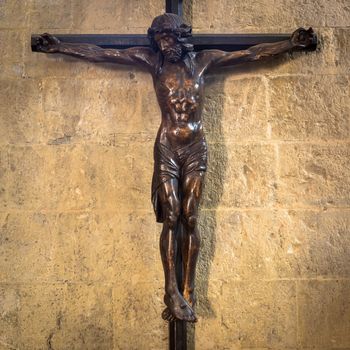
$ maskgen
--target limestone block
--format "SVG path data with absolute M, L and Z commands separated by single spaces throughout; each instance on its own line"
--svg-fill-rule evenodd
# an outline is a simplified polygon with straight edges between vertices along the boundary
M 131 78 L 111 80 L 73 80 L 69 79 L 55 80 L 45 80 L 43 86 L 44 123 L 43 136 L 44 141 L 51 143 L 60 138 L 69 137 L 70 142 L 90 141 L 105 144 L 113 144 L 118 142 L 119 136 L 150 134 L 154 139 L 160 117 L 160 112 L 156 104 L 155 95 L 152 89 L 151 79 L 147 79 L 149 86 L 136 80 L 135 76 Z M 73 92 L 75 99 L 71 98 Z
M 199 261 L 199 278 L 204 280 L 211 279 L 224 280 L 228 278 L 259 279 L 303 278 L 330 277 L 334 276 L 346 278 L 350 275 L 349 246 L 349 239 L 347 235 L 349 228 L 349 214 L 347 210 L 331 210 L 326 212 L 306 210 L 295 211 L 289 210 L 264 210 L 243 212 L 219 210 L 215 212 L 209 211 L 202 211 L 200 218 L 200 231 L 202 239 L 201 251 Z
M 350 38 L 350 30 L 348 29 L 337 28 L 333 30 L 333 35 L 335 51 L 335 65 L 344 71 L 344 73 L 349 73 L 350 69 L 349 57 L 350 53 L 350 41 L 349 36 Z
M 326 9 L 327 9 L 326 16 L 326 25 L 330 27 L 345 27 L 350 25 L 350 13 L 349 4 L 347 0 L 333 0 L 329 2 L 327 2 Z
M 0 49 L 0 77 L 22 77 L 23 73 L 24 39 L 23 31 L 18 30 L 0 30 L 0 42 L 2 43 Z
M 29 1 L 17 0 L 4 0 L 0 2 L 0 28 L 7 28 L 5 29 L 13 28 L 17 28 L 15 29 L 22 28 L 28 26 L 28 15 Z
M 108 129 L 110 133 L 119 134 L 143 134 L 141 133 L 151 134 L 155 136 L 157 128 L 157 123 L 160 119 L 160 114 L 158 109 L 156 114 L 152 113 L 147 113 L 148 109 L 144 113 L 145 103 L 144 99 L 148 96 L 152 96 L 153 107 L 155 103 L 155 95 L 152 82 L 151 77 L 145 74 L 139 75 L 139 79 L 147 79 L 147 85 L 134 78 L 122 82 L 117 80 L 111 80 L 102 83 L 101 100 L 100 106 L 102 119 L 100 123 L 104 123 L 106 128 L 105 135 Z
M 317 206 L 346 206 L 349 202 L 349 180 L 347 175 L 349 172 L 349 147 L 347 143 L 344 144 L 324 145 L 300 145 L 294 144 L 280 146 L 280 174 L 277 195 L 278 202 L 283 205 L 304 206 L 316 205 Z
M 122 208 L 127 211 L 141 209 L 148 211 L 152 211 L 151 196 L 151 184 L 153 169 L 153 150 L 152 143 L 141 143 L 133 142 L 127 143 L 128 140 L 125 140 L 126 143 L 104 151 L 110 158 L 110 163 L 105 171 L 98 175 L 99 184 L 98 185 L 98 192 L 100 195 L 100 207 L 108 209 L 119 210 Z M 99 156 L 94 163 L 98 166 L 101 162 Z
M 114 251 L 113 229 L 110 225 L 109 215 L 104 213 L 76 212 L 78 213 L 60 213 L 57 217 L 57 233 L 61 236 L 67 237 L 73 247 L 70 258 L 72 259 L 71 269 L 74 270 L 70 280 L 74 282 L 84 282 L 89 283 L 97 281 L 104 282 L 111 279 L 112 271 L 115 258 L 113 253 Z
M 298 329 L 300 346 L 304 348 L 323 348 L 342 349 L 349 348 L 350 344 L 350 304 L 349 300 L 350 288 L 350 284 L 348 280 L 330 280 L 324 281 L 302 281 L 298 282 Z
M 221 314 L 217 314 L 214 318 L 208 318 L 204 319 L 200 318 L 199 322 L 195 326 L 195 348 L 203 350 L 241 350 L 240 343 L 236 333 L 232 331 L 232 329 L 228 327 L 222 322 L 222 318 Z
M 256 348 L 255 347 L 253 348 L 240 348 L 240 350 L 270 350 L 270 348 L 267 348 L 263 347 L 265 348 L 260 347 Z M 297 350 L 297 348 L 292 348 L 288 347 L 288 350 Z
M 17 283 L 20 282 L 26 283 L 31 282 L 54 282 L 73 278 L 73 260 L 74 246 L 71 237 L 57 231 L 55 214 L 28 213 L 24 214 L 15 213 L 7 214 L 5 213 L 1 215 L 1 235 L 3 238 L 0 245 L 1 254 L 0 259 L 2 268 L 0 272 L 0 278 L 1 282 Z
M 135 153 L 129 153 L 129 144 L 113 148 L 94 145 L 89 146 L 63 145 L 58 144 L 50 147 L 39 146 L 35 147 L 12 147 L 9 153 L 9 164 L 10 171 L 8 189 L 10 202 L 8 207 L 15 208 L 44 209 L 62 210 L 95 208 L 114 209 L 123 207 L 127 209 L 134 208 L 151 210 L 150 195 L 150 186 L 152 174 L 152 147 L 139 144 L 133 145 Z
M 0 286 L 0 348 L 5 349 L 18 348 L 19 332 L 18 316 L 19 302 L 19 294 L 17 288 L 10 285 L 4 284 Z
M 23 63 L 10 62 L 10 61 L 6 63 L 8 64 L 1 64 L 0 62 L 0 77 L 12 78 L 16 78 L 23 77 L 24 75 L 24 67 Z
M 130 33 L 130 31 L 145 34 L 148 28 L 151 24 L 153 18 L 161 13 L 164 8 L 164 4 L 160 1 L 150 1 L 146 4 L 137 0 L 127 3 L 114 2 L 109 0 L 104 0 L 102 7 L 100 2 L 98 6 L 91 0 L 85 0 L 85 1 L 75 4 L 74 8 L 75 28 L 80 30 L 87 29 L 97 32 L 103 30 L 103 32 L 118 33 Z
M 2 92 L 3 99 L 0 108 L 0 135 L 2 144 L 7 143 L 21 144 L 28 143 L 35 143 L 39 138 L 41 130 L 41 84 L 39 81 L 28 79 L 15 80 L 11 79 L 0 80 L 0 88 Z
M 2 43 L 0 50 L 1 58 L 1 65 L 6 64 L 10 61 L 18 62 L 19 63 L 23 61 L 24 41 L 23 35 L 23 31 L 19 30 L 0 30 L 0 39 Z
M 43 182 L 45 165 L 46 160 L 42 151 L 31 147 L 16 147 L 12 146 L 9 150 L 9 178 L 7 186 L 9 199 L 8 208 L 17 208 L 24 207 L 32 209 L 40 207 L 43 208 L 47 208 L 43 201 L 43 198 L 47 198 L 45 191 L 46 186 Z
M 208 271 L 203 271 L 203 261 L 201 256 L 197 271 L 196 278 L 196 298 L 197 296 L 196 311 L 198 322 L 192 327 L 188 327 L 189 348 L 194 339 L 194 341 L 196 348 L 203 349 L 224 349 L 229 343 L 235 350 L 238 343 L 231 330 L 226 327 L 222 324 L 222 311 L 221 307 L 224 303 L 222 295 L 222 288 L 223 282 L 213 278 L 213 274 L 209 272 L 211 267 L 207 265 Z
M 276 175 L 275 170 L 276 162 L 274 150 L 273 146 L 252 144 L 243 145 L 230 143 L 226 144 L 217 143 L 213 144 L 209 144 L 209 157 L 208 172 L 206 176 L 204 193 L 203 194 L 203 208 L 230 207 L 249 207 L 256 206 L 258 207 L 271 205 L 274 200 L 275 185 Z
M 64 301 L 66 286 L 61 284 L 26 284 L 20 286 L 19 292 L 20 297 L 19 320 L 19 327 L 20 333 L 19 344 L 19 348 L 25 350 L 38 349 L 38 350 L 51 348 L 56 349 L 65 349 L 65 340 L 62 327 L 62 322 L 64 315 Z
M 141 132 L 148 132 L 154 140 L 161 122 L 161 112 L 158 103 L 155 91 L 154 91 L 152 78 L 149 74 L 142 72 L 138 72 L 135 74 L 135 78 L 138 83 L 141 96 L 141 113 L 140 117 L 143 119 L 142 130 Z M 134 103 L 131 100 L 130 103 Z
M 161 313 L 164 308 L 163 299 L 163 286 L 158 285 L 158 282 L 134 283 L 125 279 L 124 283 L 120 281 L 113 290 L 114 313 L 114 327 L 115 331 L 114 344 L 114 349 L 119 350 L 137 350 L 141 349 L 150 350 L 160 350 L 167 348 L 168 334 L 168 330 L 167 323 L 161 317 Z
M 53 30 L 72 29 L 72 0 L 52 0 L 48 1 L 42 0 L 31 0 L 30 25 L 31 29 L 40 32 L 49 30 Z
M 33 78 L 49 77 L 56 76 L 54 77 L 76 76 L 80 70 L 87 69 L 89 63 L 85 62 L 81 62 L 79 63 L 77 59 L 71 57 L 67 57 L 59 54 L 47 54 L 35 52 L 32 52 L 30 47 L 29 38 L 26 46 L 24 56 L 24 73 L 26 77 Z
M 208 142 L 222 142 L 224 141 L 243 142 L 251 140 L 257 140 L 266 139 L 268 135 L 268 125 L 266 105 L 266 91 L 264 82 L 259 78 L 235 79 L 228 77 L 225 82 L 219 81 L 224 77 L 220 74 L 219 77 L 210 77 L 210 84 L 206 91 L 206 96 L 204 104 L 203 118 L 207 136 Z
M 125 5 L 123 7 L 122 18 L 125 18 L 129 29 L 139 33 L 146 33 L 152 22 L 155 17 L 164 13 L 165 11 L 165 5 L 164 1 L 160 0 L 132 0 L 134 1 L 125 2 Z
M 161 225 L 155 223 L 155 218 L 153 213 L 147 214 L 138 213 L 137 216 L 134 213 L 118 218 L 116 227 L 118 232 L 115 236 L 115 254 L 118 267 L 116 271 L 116 281 L 128 280 L 133 283 L 152 281 L 159 286 L 163 286 L 164 280 L 159 248 L 159 239 L 162 227 Z
M 200 252 L 200 255 L 196 272 L 196 293 L 197 301 L 196 308 L 199 319 L 203 319 L 214 318 L 220 313 L 220 304 L 215 301 L 221 299 L 223 281 L 219 279 L 215 278 L 214 274 L 211 272 L 210 263 L 204 259 L 202 253 L 205 249 L 203 245 L 200 247 L 203 248 Z M 204 268 L 203 264 L 207 264 L 206 268 Z
M 43 137 L 47 142 L 52 144 L 57 142 L 61 139 L 67 138 L 69 142 L 75 141 L 78 135 L 79 140 L 79 134 L 85 134 L 83 130 L 79 132 L 79 128 L 89 128 L 93 125 L 88 120 L 92 118 L 99 120 L 101 119 L 101 104 L 102 94 L 101 87 L 102 81 L 90 80 L 87 82 L 80 80 L 67 79 L 57 80 L 49 79 L 44 81 L 43 98 L 43 106 L 45 118 L 45 129 L 43 133 Z M 92 129 L 94 133 L 99 134 L 99 129 L 98 125 L 94 125 Z
M 199 217 L 199 230 L 201 238 L 201 246 L 198 264 L 198 268 L 197 279 L 207 284 L 210 279 L 225 281 L 227 278 L 231 279 L 240 277 L 239 273 L 240 261 L 241 258 L 240 253 L 241 238 L 239 232 L 241 217 L 239 213 L 233 211 L 225 212 L 218 210 L 201 210 Z
M 9 191 L 11 195 L 12 202 L 9 207 L 17 208 L 42 209 L 56 209 L 54 210 L 77 208 L 82 209 L 96 206 L 98 194 L 96 192 L 96 168 L 103 169 L 100 164 L 93 164 L 82 148 L 72 147 L 45 147 L 39 146 L 37 147 L 20 147 L 11 149 L 10 154 L 10 161 L 11 177 L 9 185 Z
M 259 33 L 263 31 L 269 32 L 288 32 L 299 27 L 311 25 L 316 26 L 324 26 L 326 13 L 326 7 L 322 2 L 306 1 L 299 0 L 295 2 L 288 2 L 281 0 L 275 1 L 273 5 L 267 0 L 243 2 L 234 2 L 227 0 L 223 1 L 215 0 L 209 0 L 203 1 L 195 0 L 193 7 L 193 26 L 195 30 L 205 33 L 212 32 L 225 32 L 230 33 L 234 32 Z
M 96 32 L 103 31 L 103 33 L 136 33 L 146 34 L 148 28 L 151 24 L 154 17 L 160 14 L 164 11 L 164 4 L 161 0 L 153 1 L 143 1 L 137 0 L 126 2 L 108 0 L 104 0 L 97 3 L 91 0 L 83 0 L 85 1 L 75 2 L 73 6 L 74 16 L 74 28 L 91 32 Z
M 278 77 L 270 80 L 270 114 L 272 129 L 272 137 L 276 139 L 288 140 L 293 139 L 343 139 L 349 137 L 349 116 L 350 112 L 349 79 L 345 76 L 340 75 L 332 76 L 312 76 L 299 77 Z
M 308 246 L 311 265 L 305 267 L 309 270 L 304 272 L 306 276 L 313 273 L 330 278 L 349 278 L 350 274 L 350 262 L 349 253 L 350 245 L 348 232 L 350 228 L 350 216 L 348 210 L 329 210 L 331 211 L 316 214 L 318 215 L 303 218 L 304 223 L 309 226 L 313 225 L 316 230 L 315 234 L 309 238 Z
M 119 33 L 121 29 L 125 26 L 124 19 L 121 15 L 124 4 L 120 2 L 111 0 L 105 0 L 97 2 L 90 0 L 83 0 L 85 1 L 74 2 L 73 6 L 74 16 L 74 28 L 88 30 L 103 30 L 104 32 L 110 30 L 114 33 Z
M 8 148 L 5 146 L 0 146 L 0 209 L 3 209 L 7 207 L 8 203 L 8 197 L 7 193 L 8 191 L 7 187 L 8 183 L 8 175 L 9 171 L 8 164 Z
M 223 286 L 222 322 L 224 326 L 230 330 L 235 339 L 239 341 L 242 347 L 253 348 L 257 347 L 280 348 L 291 348 L 296 347 L 297 328 L 296 325 L 296 293 L 295 282 L 291 281 L 259 281 L 255 282 L 243 281 L 227 282 Z
M 107 284 L 103 283 L 98 285 L 88 284 L 68 284 L 65 302 L 65 313 L 61 324 L 64 334 L 64 345 L 61 349 L 85 349 L 108 350 L 113 348 L 113 320 L 112 287 Z
M 156 226 L 153 213 L 151 214 L 121 210 L 120 212 L 107 212 L 93 213 L 85 212 L 60 214 L 57 219 L 57 228 L 59 235 L 67 237 L 75 249 L 70 258 L 74 259 L 74 281 L 82 281 L 87 283 L 96 282 L 109 282 L 113 283 L 124 280 L 129 280 L 133 282 L 154 280 L 162 281 L 158 283 L 163 285 L 163 274 L 158 247 L 159 243 L 160 227 Z

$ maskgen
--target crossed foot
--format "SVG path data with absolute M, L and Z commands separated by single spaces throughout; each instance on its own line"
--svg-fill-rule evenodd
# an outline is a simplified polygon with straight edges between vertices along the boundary
M 197 322 L 197 318 L 192 307 L 190 305 L 179 292 L 171 294 L 164 294 L 164 302 L 167 306 L 162 313 L 162 318 L 170 322 L 177 320 L 181 320 L 189 322 Z M 194 297 L 190 300 L 194 301 Z

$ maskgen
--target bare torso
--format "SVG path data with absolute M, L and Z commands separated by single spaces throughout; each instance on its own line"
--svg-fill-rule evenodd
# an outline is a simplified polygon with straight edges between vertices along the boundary
M 182 60 L 175 63 L 165 62 L 160 73 L 153 75 L 154 86 L 161 111 L 162 119 L 157 138 L 159 142 L 172 146 L 176 146 L 189 143 L 204 137 L 201 117 L 203 101 L 204 79 L 203 74 L 199 71 L 194 62 L 193 73 Z

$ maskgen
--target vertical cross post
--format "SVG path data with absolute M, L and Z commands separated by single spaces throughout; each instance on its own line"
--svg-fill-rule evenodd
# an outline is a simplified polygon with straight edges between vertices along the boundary
M 177 14 L 177 15 L 182 17 L 183 13 L 182 12 L 182 0 L 166 0 L 166 12 L 169 13 Z
M 169 323 L 169 349 L 172 350 L 187 350 L 187 331 L 186 322 L 177 320 Z
M 169 350 L 187 350 L 187 328 L 186 321 L 177 320 L 169 322 Z M 183 16 L 182 7 L 182 0 L 166 0 L 166 12 L 176 14 L 182 17 Z M 181 287 L 182 285 L 182 280 L 183 276 L 182 271 L 183 270 L 182 263 L 181 249 L 180 248 L 176 258 L 176 270 L 178 286 Z M 177 237 L 178 243 L 177 242 L 178 248 L 182 246 L 181 242 L 183 233 L 182 231 L 180 237 Z
M 187 325 L 186 321 L 177 320 L 169 322 L 169 350 L 187 350 Z M 182 253 L 181 249 L 178 249 L 176 257 L 176 277 L 180 292 L 182 292 L 181 287 L 182 287 L 183 271 L 183 264 Z M 181 225 L 177 231 L 178 235 L 176 238 L 178 247 L 182 247 L 183 233 L 184 235 L 183 228 Z

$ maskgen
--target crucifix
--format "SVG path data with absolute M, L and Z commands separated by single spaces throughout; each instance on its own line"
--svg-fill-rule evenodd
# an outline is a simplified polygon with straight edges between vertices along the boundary
M 205 74 L 219 68 L 263 59 L 297 49 L 316 50 L 317 38 L 311 28 L 307 30 L 299 28 L 292 35 L 274 34 L 235 35 L 231 34 L 202 34 L 192 35 L 192 28 L 182 20 L 182 0 L 166 0 L 166 12 L 154 19 L 146 35 L 55 35 L 45 34 L 32 36 L 32 51 L 48 53 L 61 53 L 94 62 L 108 62 L 138 66 L 151 74 L 161 113 L 161 122 L 156 138 L 154 149 L 154 170 L 152 184 L 152 201 L 157 221 L 163 224 L 160 240 L 160 249 L 165 279 L 164 309 L 162 313 L 163 319 L 169 322 L 169 349 L 174 350 L 186 349 L 186 322 L 197 322 L 195 310 L 195 277 L 196 265 L 200 244 L 200 239 L 197 227 L 197 215 L 207 163 L 207 146 L 204 134 L 201 116 L 204 96 Z

